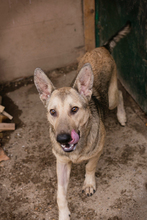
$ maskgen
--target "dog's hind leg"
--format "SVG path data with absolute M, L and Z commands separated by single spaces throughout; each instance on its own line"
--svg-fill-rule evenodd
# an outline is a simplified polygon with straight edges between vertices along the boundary
M 66 197 L 68 184 L 69 183 L 69 179 L 71 168 L 71 162 L 66 162 L 68 163 L 60 162 L 57 158 L 57 171 L 58 187 L 57 196 L 57 200 L 59 211 L 59 220 L 70 220 L 70 212 L 68 208 L 68 205 Z
M 123 98 L 122 93 L 119 89 L 118 91 L 117 80 L 117 75 L 116 66 L 115 64 L 113 71 L 108 91 L 109 108 L 111 110 L 115 108 L 116 106 L 117 108 L 117 116 L 118 120 L 122 126 L 125 126 L 126 122 L 126 111 L 125 113 Z
M 123 98 L 122 93 L 119 89 L 118 91 L 118 97 L 117 112 L 117 116 L 118 120 L 122 126 L 125 126 L 127 120 L 126 117 L 126 111 L 125 113 Z

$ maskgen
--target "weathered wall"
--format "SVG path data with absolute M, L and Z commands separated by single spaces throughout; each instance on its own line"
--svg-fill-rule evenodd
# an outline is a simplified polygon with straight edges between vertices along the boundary
M 82 13 L 82 0 L 16 0 L 6 1 L 4 0 L 0 0 L 0 83 L 18 78 L 32 75 L 35 68 L 40 67 L 45 70 L 49 70 L 76 62 L 78 57 L 84 53 L 84 35 Z

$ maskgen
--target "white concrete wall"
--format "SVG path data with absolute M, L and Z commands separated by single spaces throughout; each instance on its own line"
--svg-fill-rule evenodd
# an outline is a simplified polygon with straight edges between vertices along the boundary
M 0 83 L 18 78 L 32 75 L 35 68 L 40 67 L 45 70 L 50 70 L 59 67 L 65 66 L 75 62 L 79 56 L 83 55 L 84 51 L 84 33 L 82 20 L 82 0 L 6 0 L 0 0 Z

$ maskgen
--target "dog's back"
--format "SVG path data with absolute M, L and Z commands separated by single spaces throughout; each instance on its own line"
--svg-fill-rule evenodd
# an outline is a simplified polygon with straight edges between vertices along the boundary
M 93 97 L 94 95 L 100 102 L 104 107 L 108 107 L 108 90 L 109 84 L 113 71 L 112 71 L 115 67 L 116 66 L 115 62 L 113 58 L 109 52 L 105 47 L 98 47 L 100 48 L 96 48 L 90 52 L 87 52 L 81 60 L 78 66 L 78 71 L 80 70 L 85 63 L 90 63 L 94 74 Z
M 123 27 L 114 35 L 101 47 L 96 48 L 90 52 L 87 52 L 80 61 L 78 67 L 78 73 L 82 67 L 85 63 L 90 63 L 91 66 L 94 74 L 93 94 L 100 102 L 104 107 L 108 107 L 108 91 L 111 80 L 112 79 L 117 77 L 116 64 L 111 54 L 111 53 L 118 42 L 129 33 L 131 29 L 131 24 L 129 20 L 124 27 Z

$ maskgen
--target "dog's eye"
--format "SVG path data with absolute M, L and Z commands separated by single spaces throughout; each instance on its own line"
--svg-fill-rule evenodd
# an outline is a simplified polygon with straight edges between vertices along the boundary
M 56 112 L 53 108 L 52 110 L 51 108 L 50 113 L 52 116 L 56 116 Z
M 80 109 L 76 106 L 75 106 L 71 109 L 71 113 L 74 114 Z

